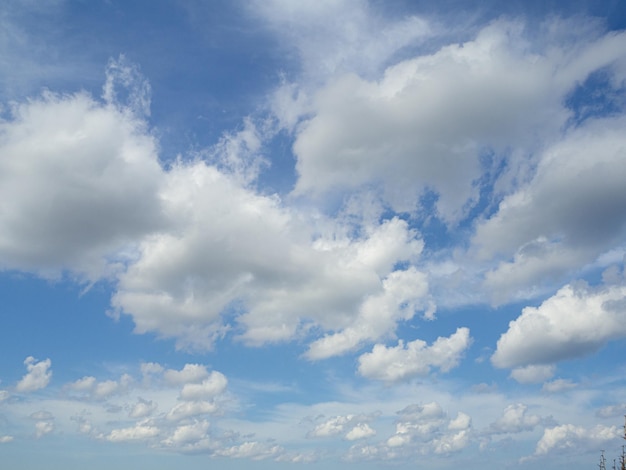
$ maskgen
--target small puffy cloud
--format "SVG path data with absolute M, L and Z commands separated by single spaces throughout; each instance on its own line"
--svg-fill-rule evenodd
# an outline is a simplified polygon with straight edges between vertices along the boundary
M 173 385 L 192 383 L 196 383 L 201 381 L 209 376 L 209 373 L 204 365 L 196 364 L 185 364 L 182 370 L 178 371 L 178 370 L 169 369 L 163 372 L 163 377 L 168 384 Z
M 38 421 L 35 425 L 35 434 L 36 438 L 40 438 L 54 431 L 54 424 L 53 422 L 48 420 L 49 421 Z
M 522 384 L 530 384 L 543 382 L 553 377 L 556 367 L 553 365 L 527 365 L 529 366 L 515 368 L 511 372 L 510 377 Z
M 88 398 L 96 400 L 106 400 L 112 396 L 127 393 L 133 384 L 134 380 L 129 374 L 124 374 L 117 380 L 113 380 L 97 381 L 95 377 L 91 376 L 86 376 L 66 385 L 65 388 L 72 392 L 77 392 L 77 396 L 81 398 Z
M 508 434 L 513 433 L 518 433 L 532 430 L 538 425 L 542 423 L 542 418 L 536 415 L 531 415 L 527 413 L 528 406 L 519 403 L 507 406 L 504 410 L 501 417 L 489 426 L 489 431 L 493 433 L 504 433 Z
M 130 418 L 137 419 L 145 418 L 151 415 L 157 408 L 157 404 L 151 400 L 145 400 L 141 398 L 138 398 L 138 402 L 132 406 L 130 410 L 128 415 Z
M 577 384 L 573 382 L 569 379 L 556 379 L 549 382 L 544 383 L 542 387 L 542 391 L 549 393 L 559 393 L 565 391 L 570 390 L 577 387 Z
M 247 458 L 253 460 L 262 460 L 270 458 L 276 458 L 285 452 L 281 446 L 254 441 L 248 441 L 241 444 L 233 446 L 221 448 L 215 451 L 214 455 L 223 457 L 240 458 Z
M 367 438 L 376 435 L 376 431 L 370 427 L 367 423 L 361 423 L 353 427 L 345 436 L 345 440 L 352 441 Z
M 0 390 L 0 402 L 1 402 L 8 399 L 10 395 L 10 393 L 6 390 Z
M 14 440 L 14 437 L 9 435 L 2 435 L 4 436 L 0 436 L 0 444 L 3 444 L 11 442 Z
M 134 426 L 125 428 L 114 429 L 107 435 L 103 438 L 111 442 L 140 441 L 149 440 L 159 435 L 160 431 L 158 427 L 152 425 L 140 423 Z
M 191 383 L 185 384 L 180 393 L 180 399 L 187 401 L 192 401 L 212 398 L 222 393 L 226 389 L 228 381 L 222 373 L 216 371 L 212 371 L 209 376 L 200 383 L 199 384 Z
M 471 426 L 471 417 L 460 411 L 454 419 L 450 419 L 438 403 L 433 402 L 422 405 L 411 405 L 398 412 L 398 418 L 395 433 L 387 439 L 385 445 L 379 449 L 380 453 L 388 458 L 396 453 L 425 453 L 446 454 L 459 451 L 469 445 Z
M 28 372 L 16 385 L 16 391 L 21 392 L 30 392 L 45 388 L 49 383 L 52 377 L 51 364 L 51 360 L 49 359 L 37 362 L 35 358 L 30 355 L 24 362 Z
M 358 371 L 364 377 L 391 382 L 428 374 L 432 367 L 437 367 L 443 372 L 447 372 L 457 366 L 464 353 L 471 343 L 469 328 L 459 328 L 449 337 L 440 337 L 429 346 L 423 340 L 416 340 L 406 344 L 400 339 L 398 346 L 389 348 L 380 344 L 375 345 L 371 353 L 366 353 L 360 356 Z
M 165 446 L 172 447 L 179 447 L 200 441 L 207 438 L 207 434 L 209 427 L 209 422 L 205 420 L 200 421 L 193 422 L 195 423 L 178 426 L 169 437 L 162 441 Z
M 581 356 L 594 352 L 610 340 L 626 336 L 626 286 L 611 286 L 593 289 L 581 283 L 577 285 L 567 285 L 537 307 L 526 307 L 517 319 L 509 323 L 509 328 L 500 338 L 497 343 L 497 349 L 491 359 L 494 366 L 501 368 L 545 364 Z
M 74 382 L 67 385 L 67 389 L 80 392 L 88 392 L 92 390 L 96 382 L 96 378 L 92 376 L 86 376 L 80 379 L 79 379 Z
M 608 427 L 600 425 L 591 428 L 587 428 L 570 424 L 565 424 L 545 429 L 543 435 L 536 446 L 535 456 L 544 456 L 556 452 L 563 452 L 599 450 L 612 442 L 616 444 L 619 442 L 620 434 L 620 430 L 616 426 Z

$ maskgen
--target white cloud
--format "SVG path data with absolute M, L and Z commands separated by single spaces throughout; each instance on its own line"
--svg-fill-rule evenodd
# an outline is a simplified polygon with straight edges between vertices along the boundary
M 376 431 L 370 427 L 367 423 L 360 423 L 351 429 L 345 436 L 345 440 L 351 441 L 358 440 L 371 437 L 376 435 Z
M 66 387 L 71 390 L 82 392 L 87 392 L 92 390 L 96 382 L 96 378 L 92 376 L 86 376 L 70 384 Z
M 38 421 L 35 425 L 35 434 L 36 438 L 40 438 L 54 431 L 54 423 L 51 421 Z
M 410 405 L 398 413 L 399 417 L 396 424 L 396 430 L 376 452 L 367 451 L 365 455 L 377 455 L 384 459 L 394 459 L 401 455 L 407 456 L 416 454 L 423 455 L 428 453 L 441 454 L 447 454 L 460 451 L 469 444 L 471 433 L 471 417 L 460 411 L 454 419 L 450 419 L 439 404 L 434 402 L 423 405 Z
M 28 371 L 16 385 L 16 391 L 21 392 L 30 392 L 45 388 L 49 383 L 52 377 L 51 364 L 51 360 L 49 359 L 37 362 L 35 358 L 29 355 L 24 362 Z
M 145 124 L 122 110 L 96 102 L 85 93 L 63 96 L 47 93 L 43 97 L 13 106 L 11 119 L 0 121 L 0 198 L 3 202 L 3 216 L 0 223 L 0 251 L 3 268 L 21 269 L 45 275 L 57 275 L 62 269 L 72 269 L 95 280 L 115 268 L 117 258 L 142 235 L 161 226 L 160 206 L 156 191 L 163 175 L 156 155 L 155 139 L 146 132 Z
M 459 328 L 449 337 L 439 337 L 430 347 L 423 340 L 416 340 L 406 344 L 400 339 L 398 346 L 388 348 L 381 344 L 375 345 L 371 353 L 362 354 L 359 358 L 358 372 L 364 377 L 391 382 L 402 380 L 416 376 L 428 374 L 432 367 L 437 367 L 443 372 L 447 372 L 458 365 L 461 358 L 471 343 L 471 337 L 467 328 Z
M 585 355 L 595 351 L 611 340 L 626 336 L 626 309 L 623 302 L 626 297 L 626 286 L 611 286 L 594 289 L 580 283 L 563 287 L 553 296 L 545 301 L 538 307 L 526 307 L 517 319 L 509 323 L 509 328 L 498 340 L 496 351 L 491 359 L 494 366 L 502 368 L 544 364 Z
M 128 416 L 134 419 L 138 419 L 145 418 L 153 414 L 153 413 L 157 408 L 157 404 L 151 400 L 145 400 L 141 398 L 138 398 L 138 402 L 134 404 L 130 411 Z
M 14 437 L 9 435 L 2 435 L 4 436 L 0 436 L 0 444 L 3 444 L 11 442 L 14 440 Z
M 398 319 L 412 317 L 417 309 L 428 309 L 426 276 L 412 268 L 402 271 L 393 271 L 394 265 L 403 261 L 416 261 L 424 245 L 404 221 L 395 218 L 365 231 L 360 237 L 347 236 L 348 227 L 322 219 L 319 224 L 306 215 L 287 210 L 277 197 L 257 194 L 215 168 L 202 163 L 178 164 L 168 174 L 167 185 L 162 194 L 168 214 L 177 221 L 180 231 L 176 233 L 164 233 L 145 239 L 141 245 L 139 260 L 120 276 L 119 288 L 112 300 L 113 306 L 133 316 L 137 332 L 153 331 L 179 339 L 179 345 L 207 349 L 225 329 L 220 315 L 234 309 L 244 312 L 236 320 L 243 330 L 239 338 L 253 345 L 295 338 L 302 324 L 313 322 L 324 329 L 340 330 L 369 322 L 369 333 L 361 333 L 358 342 L 392 331 Z M 400 302 L 407 302 L 407 307 L 399 308 Z M 332 355 L 347 350 L 339 348 Z
M 166 370 L 163 372 L 163 376 L 167 383 L 174 385 L 178 384 L 195 383 L 199 382 L 208 377 L 209 373 L 204 365 L 198 364 L 185 364 L 182 370 L 179 371 L 171 369 Z
M 146 424 L 141 424 L 141 423 L 134 426 L 125 428 L 114 429 L 107 435 L 103 437 L 110 442 L 138 441 L 149 440 L 159 435 L 160 431 L 158 427 Z
M 520 383 L 525 384 L 538 383 L 543 382 L 553 377 L 555 370 L 555 365 L 529 365 L 527 366 L 515 368 L 511 372 L 510 377 Z
M 229 447 L 220 448 L 215 451 L 215 455 L 219 456 L 235 458 L 248 458 L 254 460 L 263 460 L 269 458 L 276 458 L 285 452 L 281 446 L 276 445 L 266 444 L 254 441 L 248 441 L 241 444 Z
M 501 417 L 496 421 L 490 425 L 490 431 L 497 433 L 518 433 L 526 431 L 531 431 L 538 425 L 542 423 L 542 417 L 535 415 L 531 415 L 527 413 L 528 407 L 523 404 L 520 403 L 507 406 L 504 410 Z
M 1 402 L 8 399 L 10 395 L 8 391 L 4 390 L 0 390 L 0 402 Z
M 542 391 L 549 393 L 558 393 L 576 388 L 577 384 L 573 382 L 569 379 L 559 379 L 561 378 L 548 382 L 544 383 L 542 387 Z
M 478 189 L 475 182 L 481 174 L 480 154 L 489 148 L 502 153 L 512 146 L 526 145 L 532 149 L 538 136 L 552 136 L 569 116 L 560 103 L 566 92 L 589 72 L 580 70 L 580 75 L 563 80 L 559 73 L 563 58 L 556 52 L 542 54 L 526 40 L 522 25 L 498 20 L 480 31 L 475 39 L 459 45 L 444 46 L 434 53 L 401 62 L 387 69 L 380 81 L 366 81 L 355 75 L 347 74 L 333 81 L 318 93 L 314 101 L 314 116 L 301 126 L 294 146 L 299 177 L 295 190 L 297 194 L 320 193 L 334 189 L 357 188 L 364 184 L 382 183 L 387 201 L 398 211 L 415 210 L 417 198 L 428 188 L 438 194 L 436 205 L 438 214 L 444 221 L 455 222 L 477 201 Z
M 543 151 L 535 173 L 531 180 L 517 191 L 504 198 L 495 215 L 478 225 L 473 243 L 479 255 L 486 259 L 500 256 L 505 258 L 496 268 L 486 273 L 484 286 L 491 292 L 495 303 L 507 301 L 514 295 L 523 295 L 528 286 L 544 286 L 562 278 L 565 274 L 595 261 L 597 257 L 622 243 L 626 217 L 626 190 L 619 175 L 626 172 L 624 153 L 625 138 L 623 132 L 626 119 L 621 116 L 592 120 L 568 132 L 562 140 Z
M 225 376 L 221 373 L 213 370 L 208 377 L 198 384 L 191 383 L 185 384 L 180 393 L 180 398 L 187 401 L 202 400 L 200 399 L 212 398 L 222 393 L 226 388 L 228 382 Z
M 570 424 L 567 424 L 545 429 L 542 437 L 537 444 L 534 456 L 543 456 L 554 452 L 565 451 L 570 452 L 574 451 L 599 450 L 611 442 L 618 443 L 620 435 L 618 428 L 614 426 L 608 427 L 600 425 L 590 428 L 586 428 Z
M 207 438 L 207 432 L 210 424 L 207 420 L 203 420 L 193 422 L 195 423 L 178 426 L 171 435 L 163 441 L 163 444 L 167 446 L 179 446 L 187 444 L 194 443 Z

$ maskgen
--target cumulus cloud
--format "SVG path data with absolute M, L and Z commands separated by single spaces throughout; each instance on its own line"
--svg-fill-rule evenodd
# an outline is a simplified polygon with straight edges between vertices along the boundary
M 208 436 L 207 432 L 210 426 L 209 422 L 205 420 L 196 421 L 191 424 L 186 424 L 178 426 L 169 437 L 161 442 L 166 446 L 174 446 L 178 447 L 196 444 L 200 441 L 205 441 L 204 444 L 208 444 Z
M 156 156 L 156 141 L 146 131 L 144 123 L 119 109 L 94 101 L 88 94 L 62 95 L 46 93 L 42 97 L 14 106 L 11 119 L 0 121 L 0 197 L 3 201 L 3 216 L 0 223 L 0 250 L 3 268 L 20 269 L 54 276 L 64 269 L 71 269 L 95 280 L 115 269 L 115 259 L 141 236 L 161 225 L 160 211 L 157 188 L 163 175 Z
M 626 310 L 624 306 L 626 295 L 626 287 L 618 285 L 596 288 L 592 288 L 583 283 L 567 285 L 537 307 L 526 307 L 517 319 L 509 323 L 509 328 L 500 338 L 497 343 L 497 348 L 491 359 L 494 366 L 502 368 L 547 364 L 592 353 L 600 348 L 608 341 L 626 336 Z
M 372 420 L 375 416 L 355 415 L 350 414 L 332 417 L 320 423 L 306 435 L 310 438 L 327 438 L 341 435 L 345 440 L 352 441 L 367 438 L 375 435 L 376 431 L 369 426 L 368 422 Z
M 295 190 L 299 194 L 318 194 L 334 189 L 357 188 L 365 184 L 382 184 L 386 199 L 396 211 L 416 210 L 418 197 L 427 189 L 437 193 L 436 207 L 438 216 L 449 223 L 459 220 L 477 201 L 479 188 L 475 183 L 485 169 L 481 165 L 480 158 L 487 148 L 503 155 L 511 146 L 526 147 L 531 151 L 538 136 L 552 137 L 567 120 L 568 113 L 561 104 L 565 94 L 596 67 L 604 65 L 582 60 L 574 61 L 556 46 L 554 50 L 542 52 L 528 41 L 521 23 L 497 21 L 480 31 L 476 38 L 462 44 L 445 46 L 431 54 L 404 61 L 389 67 L 379 81 L 367 81 L 353 74 L 347 74 L 332 81 L 316 95 L 313 105 L 313 117 L 301 125 L 294 147 L 299 177 Z M 597 47 L 611 50 L 602 56 L 609 64 L 622 54 L 614 41 Z
M 226 388 L 228 382 L 225 376 L 221 373 L 213 370 L 208 377 L 198 384 L 190 383 L 184 385 L 180 393 L 181 400 L 191 401 L 212 398 L 222 393 Z
M 71 392 L 76 392 L 75 396 L 82 398 L 97 400 L 106 400 L 112 396 L 127 393 L 133 385 L 134 381 L 133 377 L 128 374 L 124 374 L 117 380 L 111 380 L 97 381 L 95 377 L 91 376 L 86 376 L 66 385 L 65 389 Z
M 40 438 L 44 436 L 53 432 L 54 430 L 54 424 L 53 422 L 48 420 L 49 421 L 38 421 L 35 425 L 35 434 L 36 438 Z
M 11 442 L 14 440 L 14 437 L 9 435 L 2 435 L 4 436 L 0 436 L 0 444 L 3 444 Z
M 190 383 L 196 383 L 201 381 L 209 376 L 209 373 L 204 365 L 196 364 L 185 364 L 182 370 L 178 371 L 179 370 L 168 369 L 163 372 L 163 377 L 168 384 L 174 385 Z
M 107 435 L 102 437 L 111 442 L 140 441 L 149 440 L 159 435 L 160 431 L 158 427 L 152 425 L 139 423 L 139 424 L 130 427 L 114 429 Z
M 405 344 L 401 339 L 396 347 L 389 347 L 379 344 L 375 345 L 372 352 L 363 354 L 359 358 L 358 372 L 364 377 L 391 382 L 428 374 L 432 367 L 437 367 L 443 372 L 447 372 L 457 366 L 464 353 L 471 344 L 469 328 L 459 328 L 449 337 L 440 337 L 429 346 L 423 340 L 416 340 Z
M 138 398 L 138 402 L 133 405 L 129 412 L 129 417 L 134 419 L 138 419 L 145 418 L 151 415 L 157 408 L 157 404 L 151 400 L 145 400 L 141 398 Z
M 595 261 L 597 257 L 623 242 L 626 216 L 626 191 L 619 176 L 626 171 L 624 148 L 626 141 L 622 131 L 626 121 L 623 115 L 589 121 L 567 133 L 564 139 L 548 148 L 542 154 L 534 175 L 528 184 L 503 199 L 495 215 L 478 225 L 473 242 L 480 257 L 487 258 L 502 256 L 507 258 L 485 276 L 485 287 L 491 292 L 495 303 L 506 301 L 533 285 L 541 285 L 560 279 L 565 274 Z
M 34 357 L 30 356 L 24 360 L 28 373 L 16 384 L 16 391 L 21 392 L 30 392 L 45 388 L 49 383 L 52 377 L 51 364 L 51 360 L 49 359 L 37 362 Z
M 619 442 L 620 434 L 619 430 L 616 426 L 608 427 L 600 425 L 591 428 L 587 428 L 570 424 L 565 424 L 545 429 L 543 435 L 536 446 L 535 452 L 534 456 L 544 456 L 556 452 L 563 452 L 599 450 L 611 442 L 615 443 Z
M 434 401 L 423 405 L 413 404 L 398 412 L 398 416 L 395 433 L 387 439 L 383 445 L 379 445 L 377 450 L 373 454 L 386 459 L 403 455 L 432 453 L 437 454 L 447 454 L 460 451 L 470 443 L 471 419 L 466 413 L 458 412 L 456 418 L 450 419 L 439 404 Z M 364 449 L 366 455 L 372 454 L 373 449 Z
M 526 431 L 532 431 L 535 427 L 543 422 L 542 418 L 537 415 L 532 415 L 527 413 L 528 407 L 523 404 L 519 403 L 507 406 L 504 410 L 500 418 L 490 425 L 489 430 L 494 433 L 518 433 Z
M 281 446 L 263 443 L 256 441 L 246 441 L 244 443 L 232 446 L 217 449 L 214 454 L 217 456 L 236 458 L 248 458 L 254 460 L 262 460 L 270 458 L 276 458 L 283 454 L 284 450 Z

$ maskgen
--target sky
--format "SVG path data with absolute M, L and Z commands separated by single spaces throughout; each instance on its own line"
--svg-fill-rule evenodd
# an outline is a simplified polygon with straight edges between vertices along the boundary
M 624 0 L 522 1 L 340 0 L 4 0 L 0 6 L 0 460 L 11 469 L 300 469 L 594 469 L 604 449 L 609 467 L 621 451 L 626 400 L 626 7 Z

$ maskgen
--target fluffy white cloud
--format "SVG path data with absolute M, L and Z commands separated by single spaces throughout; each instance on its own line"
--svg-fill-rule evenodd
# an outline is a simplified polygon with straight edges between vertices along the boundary
M 535 456 L 542 456 L 551 453 L 561 451 L 566 451 L 599 450 L 613 441 L 616 445 L 619 441 L 620 433 L 616 426 L 609 427 L 598 425 L 592 428 L 586 428 L 570 424 L 566 424 L 550 428 L 545 429 L 542 437 L 537 444 L 535 452 Z
M 191 383 L 185 384 L 180 393 L 181 400 L 191 401 L 212 398 L 222 393 L 226 388 L 228 382 L 225 376 L 221 373 L 213 370 L 208 377 L 198 384 Z
M 190 383 L 196 383 L 201 381 L 209 376 L 209 373 L 204 365 L 198 364 L 185 364 L 182 370 L 179 371 L 171 369 L 166 370 L 163 372 L 163 376 L 167 383 L 174 385 Z
M 498 21 L 483 29 L 474 40 L 458 45 L 445 46 L 434 53 L 402 62 L 387 69 L 380 81 L 366 81 L 355 75 L 346 75 L 334 80 L 317 95 L 314 101 L 314 116 L 301 127 L 294 146 L 299 176 L 296 193 L 321 193 L 334 188 L 355 188 L 367 183 L 382 183 L 386 191 L 385 197 L 396 210 L 415 210 L 418 196 L 427 188 L 439 194 L 436 205 L 439 216 L 446 221 L 455 222 L 477 201 L 478 189 L 475 182 L 483 171 L 479 159 L 486 148 L 502 153 L 512 146 L 527 146 L 531 151 L 538 136 L 553 136 L 567 119 L 569 113 L 561 106 L 564 95 L 596 67 L 605 65 L 621 55 L 619 45 L 613 42 L 604 46 L 612 52 L 604 55 L 605 64 L 574 61 L 556 46 L 544 53 L 529 43 L 520 24 Z
M 435 454 L 446 454 L 459 451 L 466 447 L 470 442 L 471 420 L 470 416 L 462 412 L 458 413 L 454 419 L 450 419 L 438 403 L 434 402 L 423 405 L 411 405 L 400 411 L 396 426 L 396 432 L 374 453 L 385 459 L 395 458 L 399 455 L 416 453 L 425 454 L 431 452 Z
M 539 307 L 526 307 L 517 319 L 509 323 L 509 329 L 498 339 L 497 348 L 491 359 L 494 366 L 502 368 L 544 364 L 588 354 L 598 349 L 608 341 L 626 336 L 626 287 L 617 285 L 593 289 L 582 283 L 564 286 L 552 297 L 543 302 Z
M 145 418 L 151 415 L 157 408 L 157 404 L 151 400 L 145 400 L 141 398 L 138 398 L 138 402 L 133 405 L 129 412 L 129 417 L 134 419 L 138 419 Z
M 3 444 L 11 442 L 14 440 L 14 437 L 9 435 L 2 435 L 4 436 L 0 436 L 0 444 Z
M 73 269 L 94 280 L 114 268 L 116 258 L 139 237 L 161 225 L 160 208 L 157 190 L 163 175 L 156 156 L 156 144 L 153 137 L 146 132 L 145 125 L 131 114 L 111 105 L 103 105 L 85 94 L 63 96 L 47 93 L 43 97 L 14 106 L 11 119 L 0 121 L 0 198 L 3 202 L 0 223 L 0 251 L 3 268 L 30 270 L 46 275 L 54 275 L 63 269 Z
M 255 441 L 248 441 L 241 444 L 233 446 L 221 448 L 215 451 L 215 455 L 224 457 L 239 458 L 248 458 L 254 460 L 263 460 L 269 458 L 276 458 L 283 454 L 284 450 L 281 446 L 275 445 L 270 445 Z
M 35 425 L 35 434 L 36 438 L 40 438 L 44 436 L 53 432 L 54 430 L 54 424 L 52 421 L 46 420 L 48 421 L 38 421 Z
M 361 423 L 353 427 L 345 436 L 345 440 L 352 441 L 367 438 L 376 435 L 376 431 L 370 427 L 367 423 Z
M 158 427 L 152 425 L 140 423 L 134 426 L 125 428 L 114 429 L 107 435 L 102 437 L 111 442 L 138 441 L 149 440 L 159 435 L 160 431 Z
M 140 245 L 140 257 L 120 278 L 118 290 L 112 300 L 113 306 L 133 316 L 138 332 L 155 331 L 165 336 L 177 337 L 181 345 L 207 348 L 224 330 L 220 314 L 235 310 L 244 312 L 236 318 L 243 330 L 241 336 L 246 343 L 255 344 L 292 339 L 302 324 L 312 321 L 325 329 L 341 330 L 356 324 L 380 322 L 355 343 L 371 338 L 375 329 L 380 336 L 394 329 L 397 319 L 413 317 L 416 309 L 430 309 L 426 296 L 426 277 L 415 270 L 392 271 L 397 262 L 416 260 L 424 246 L 405 221 L 395 218 L 370 229 L 360 237 L 350 238 L 345 226 L 322 222 L 323 232 L 303 215 L 286 209 L 278 198 L 257 194 L 214 167 L 201 163 L 177 165 L 170 171 L 162 195 L 166 209 L 180 229 L 175 233 L 164 233 L 148 238 Z M 400 309 L 398 303 L 408 302 L 407 306 Z
M 4 390 L 0 390 L 0 402 L 1 402 L 8 399 L 10 395 L 8 391 Z
M 535 174 L 528 183 L 502 201 L 495 216 L 478 225 L 473 242 L 480 256 L 486 259 L 501 256 L 506 258 L 496 268 L 485 275 L 485 285 L 496 303 L 506 301 L 533 285 L 540 287 L 547 282 L 560 279 L 564 274 L 593 262 L 597 257 L 623 243 L 626 215 L 626 190 L 620 175 L 626 171 L 625 137 L 623 131 L 626 119 L 622 116 L 592 120 L 569 132 L 564 139 L 545 150 L 541 156 Z
M 111 380 L 97 381 L 95 377 L 91 376 L 86 376 L 66 385 L 65 388 L 72 392 L 77 392 L 76 395 L 82 398 L 87 398 L 97 400 L 106 400 L 112 396 L 127 393 L 134 383 L 134 379 L 128 374 L 124 374 L 117 380 Z
M 51 364 L 51 360 L 49 359 L 37 362 L 35 358 L 30 356 L 25 359 L 24 364 L 26 365 L 28 373 L 16 384 L 16 391 L 21 392 L 30 392 L 45 388 L 49 383 L 52 377 Z
M 355 415 L 349 415 L 335 416 L 320 423 L 311 431 L 307 435 L 307 437 L 314 438 L 325 438 L 343 435 L 343 438 L 350 441 L 362 439 L 373 436 L 377 433 L 369 426 L 368 422 L 372 420 L 375 416 Z
M 490 431 L 497 433 L 518 433 L 532 430 L 538 425 L 542 423 L 542 417 L 535 415 L 531 415 L 527 413 L 528 406 L 519 403 L 507 406 L 504 410 L 501 417 L 496 421 L 490 425 Z
M 374 345 L 372 352 L 363 354 L 359 358 L 358 372 L 365 377 L 391 382 L 401 380 L 420 375 L 427 375 L 433 367 L 437 367 L 443 372 L 447 372 L 457 366 L 464 353 L 471 343 L 469 328 L 459 328 L 449 337 L 439 337 L 430 347 L 423 340 L 416 340 L 405 344 L 401 339 L 396 347 L 387 347 L 381 344 Z
M 163 444 L 167 446 L 175 446 L 188 445 L 192 443 L 196 443 L 199 441 L 207 438 L 207 432 L 210 425 L 208 421 L 204 420 L 200 421 L 196 421 L 191 424 L 185 424 L 177 427 L 171 435 L 163 441 Z

